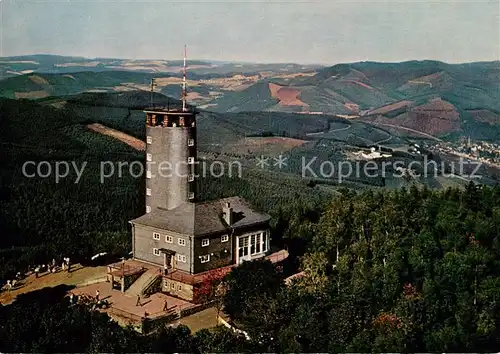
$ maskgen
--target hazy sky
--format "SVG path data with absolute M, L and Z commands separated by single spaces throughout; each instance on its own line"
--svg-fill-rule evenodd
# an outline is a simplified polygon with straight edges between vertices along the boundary
M 433 59 L 451 62 L 465 62 L 483 60 L 498 60 L 500 56 L 499 0 L 485 1 L 478 0 L 464 1 L 395 0 L 377 1 L 335 0 L 313 1 L 235 1 L 137 1 L 91 1 L 0 0 L 2 12 L 1 56 L 41 53 L 95 57 L 181 59 L 184 43 L 188 45 L 188 56 L 193 59 L 204 59 L 267 62 L 334 63 L 369 60 L 376 61 L 399 61 L 415 59 Z

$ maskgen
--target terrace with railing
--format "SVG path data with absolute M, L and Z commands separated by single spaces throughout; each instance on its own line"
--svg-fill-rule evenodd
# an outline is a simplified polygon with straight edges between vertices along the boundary
M 120 278 L 133 275 L 144 272 L 148 269 L 141 264 L 131 263 L 130 260 L 126 262 L 124 261 L 108 265 L 107 274 L 115 277 Z

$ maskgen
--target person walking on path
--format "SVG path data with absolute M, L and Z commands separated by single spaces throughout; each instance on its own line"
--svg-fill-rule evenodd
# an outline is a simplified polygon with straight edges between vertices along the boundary
M 164 310 L 164 312 L 168 310 L 168 303 L 166 299 L 164 302 L 163 312 Z
M 140 299 L 140 295 L 137 295 L 136 306 L 141 306 Z
M 96 290 L 96 297 L 95 298 L 98 303 L 99 301 L 99 297 L 100 295 L 99 290 Z

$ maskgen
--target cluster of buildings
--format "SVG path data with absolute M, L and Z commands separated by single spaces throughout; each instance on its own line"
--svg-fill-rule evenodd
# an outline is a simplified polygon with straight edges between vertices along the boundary
M 491 142 L 479 141 L 471 142 L 470 138 L 468 139 L 462 139 L 457 143 L 440 143 L 433 147 L 435 150 L 453 154 L 467 158 L 472 159 L 491 164 L 498 165 L 500 164 L 500 145 Z

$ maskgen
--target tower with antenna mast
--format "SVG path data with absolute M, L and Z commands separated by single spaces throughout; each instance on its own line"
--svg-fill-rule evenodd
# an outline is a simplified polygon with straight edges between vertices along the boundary
M 156 84 L 155 79 L 151 79 L 151 107 L 145 110 L 146 116 L 146 133 L 147 137 L 146 146 L 146 214 L 159 208 L 173 209 L 184 203 L 195 202 L 197 198 L 195 177 L 197 153 L 196 148 L 196 111 L 188 107 L 186 100 L 186 73 L 187 59 L 185 46 L 184 51 L 183 78 L 181 91 L 182 106 L 169 104 L 165 107 L 153 102 L 154 88 Z M 165 165 L 170 166 L 172 173 L 162 173 L 161 168 L 165 169 Z

